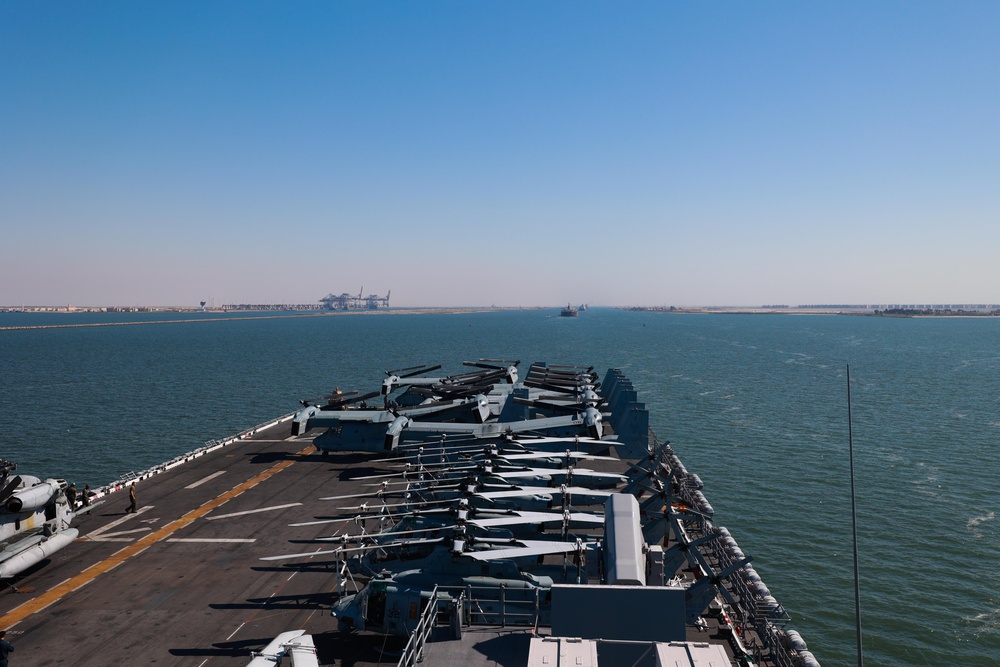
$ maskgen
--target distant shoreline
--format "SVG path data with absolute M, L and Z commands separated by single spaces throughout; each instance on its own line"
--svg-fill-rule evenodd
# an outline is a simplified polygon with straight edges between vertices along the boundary
M 0 327 L 0 331 L 5 331 L 166 324 L 305 318 L 339 316 L 450 314 L 544 310 L 558 309 L 560 306 L 514 307 L 483 306 L 479 307 L 439 307 L 376 309 L 282 311 L 265 309 L 201 310 L 196 308 L 164 307 L 51 309 L 47 307 L 0 308 L 0 314 L 9 313 L 40 315 L 67 315 L 90 314 L 110 315 L 161 314 L 211 314 L 217 317 L 165 319 L 134 321 L 62 323 L 54 324 L 26 324 Z M 626 311 L 678 315 L 705 314 L 806 316 L 827 315 L 905 319 L 945 318 L 954 319 L 967 319 L 1000 317 L 1000 307 L 988 306 L 992 310 L 937 310 L 898 308 L 884 310 L 844 307 L 736 307 L 714 306 L 679 307 L 633 307 L 608 307 Z
M 51 329 L 168 324 L 221 322 L 226 321 L 284 319 L 341 316 L 385 315 L 453 314 L 521 310 L 538 310 L 535 308 L 458 307 L 454 308 L 419 308 L 407 309 L 328 311 L 298 312 L 270 315 L 238 315 L 206 318 L 108 322 L 70 323 L 6 326 L 0 326 L 1 331 Z M 101 311 L 29 311 L 35 314 L 71 314 L 90 313 L 109 314 Z M 192 312 L 221 313 L 224 311 L 178 311 L 165 309 L 151 312 Z M 228 311 L 242 313 L 267 311 Z M 113 312 L 110 314 L 127 314 Z M 146 313 L 152 311 L 140 311 Z
M 624 309 L 629 311 L 684 315 L 691 314 L 769 315 L 801 316 L 806 315 L 831 315 L 904 319 L 935 318 L 983 318 L 1000 317 L 1000 310 L 995 309 L 982 311 L 974 310 L 939 310 L 905 309 L 878 310 L 840 308 L 802 308 L 702 307 L 677 307 L 665 308 L 632 307 Z

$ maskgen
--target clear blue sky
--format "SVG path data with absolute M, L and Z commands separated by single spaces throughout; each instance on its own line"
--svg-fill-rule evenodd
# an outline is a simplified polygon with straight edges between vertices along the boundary
M 748 305 L 784 303 L 1000 302 L 1000 2 L 335 2 L 0 2 L 0 305 L 96 305 L 313 302 L 330 292 L 392 292 L 392 305 L 553 305 L 567 302 L 615 305 Z

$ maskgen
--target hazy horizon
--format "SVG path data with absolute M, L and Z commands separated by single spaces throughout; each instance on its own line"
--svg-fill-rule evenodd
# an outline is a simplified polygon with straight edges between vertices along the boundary
M 662 2 L 352 3 L 177 2 L 166 4 L 113 1 L 97 3 L 3 3 L 0 9 L 0 197 L 0 304 L 104 306 L 315 302 L 328 293 L 391 293 L 393 307 L 471 303 L 513 307 L 573 303 L 654 306 L 698 304 L 981 303 L 999 302 L 996 248 L 1000 246 L 1000 91 L 994 78 L 1000 66 L 1000 4 L 987 2 L 703 3 Z
M 1000 307 L 1000 303 L 980 302 L 920 302 L 884 302 L 779 304 L 773 303 L 761 304 L 595 304 L 572 302 L 567 305 L 575 307 L 625 309 L 633 308 L 650 310 L 675 308 L 681 310 L 713 309 L 778 310 L 811 310 L 906 308 L 919 308 L 923 309 L 988 306 Z M 74 310 L 118 309 L 179 310 L 201 310 L 200 304 L 134 304 L 0 304 L 0 311 L 23 308 L 35 312 L 66 312 L 66 308 Z M 328 312 L 373 313 L 390 313 L 394 311 L 419 310 L 444 310 L 495 309 L 514 310 L 559 309 L 568 304 L 548 304 L 502 306 L 495 304 L 472 304 L 400 305 L 390 304 L 390 308 L 368 309 L 361 307 L 345 310 L 332 310 Z M 269 303 L 254 301 L 230 304 L 206 304 L 203 309 L 217 312 L 226 307 L 250 306 L 244 310 L 233 310 L 229 312 L 268 312 L 265 310 L 254 310 L 251 306 L 321 306 L 319 301 L 295 303 Z

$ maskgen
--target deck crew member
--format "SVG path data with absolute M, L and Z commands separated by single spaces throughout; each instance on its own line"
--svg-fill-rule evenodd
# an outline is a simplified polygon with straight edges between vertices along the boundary
M 14 647 L 5 639 L 7 633 L 5 629 L 0 632 L 0 667 L 8 667 L 8 654 L 14 651 Z
M 65 493 L 69 506 L 71 510 L 76 510 L 76 505 L 77 491 L 74 483 L 70 483 L 69 487 L 67 488 Z
M 137 505 L 136 488 L 136 484 L 137 483 L 133 482 L 130 487 L 129 500 L 130 498 L 130 505 L 126 512 L 127 513 L 132 513 L 136 512 Z

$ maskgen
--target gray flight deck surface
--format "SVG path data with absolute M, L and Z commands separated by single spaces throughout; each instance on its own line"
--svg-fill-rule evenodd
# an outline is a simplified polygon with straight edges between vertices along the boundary
M 16 664 L 45 665 L 247 665 L 251 650 L 259 650 L 281 632 L 301 628 L 314 635 L 321 665 L 395 664 L 402 641 L 365 633 L 349 639 L 338 631 L 329 609 L 336 598 L 336 576 L 327 556 L 288 564 L 260 561 L 260 557 L 329 548 L 321 544 L 294 543 L 350 530 L 350 522 L 291 528 L 292 523 L 349 515 L 335 507 L 360 501 L 319 501 L 321 497 L 371 491 L 372 481 L 350 479 L 391 470 L 373 454 L 318 454 L 310 443 L 316 431 L 292 438 L 288 420 L 138 483 L 138 513 L 127 514 L 128 490 L 109 494 L 101 505 L 74 521 L 82 536 L 0 592 L 0 625 L 11 628 L 8 637 L 14 643 Z M 466 632 L 463 640 L 427 644 L 427 659 L 433 664 L 525 664 L 530 631 L 496 627 Z M 705 641 L 712 632 L 693 632 L 690 640 Z
M 288 524 L 343 514 L 334 507 L 356 501 L 320 502 L 320 497 L 370 491 L 372 481 L 349 479 L 388 470 L 382 463 L 365 464 L 372 454 L 319 455 L 310 444 L 315 432 L 292 438 L 288 421 L 137 483 L 138 513 L 127 515 L 128 491 L 109 494 L 94 511 L 75 520 L 82 537 L 0 593 L 0 624 L 12 624 L 8 637 L 17 648 L 12 660 L 31 665 L 247 665 L 251 650 L 258 650 L 285 630 L 304 629 L 314 635 L 321 664 L 395 664 L 400 641 L 366 634 L 347 641 L 337 630 L 329 609 L 336 597 L 336 575 L 325 557 L 289 566 L 260 561 L 259 557 L 326 548 L 322 544 L 305 546 L 292 543 L 345 531 L 346 523 L 290 528 Z M 497 628 L 466 633 L 465 641 L 427 645 L 435 664 L 523 664 L 527 657 L 528 631 Z M 239 488 L 262 474 L 269 476 L 240 492 Z M 142 538 L 155 541 L 140 552 Z M 379 650 L 385 646 L 387 653 L 379 662 Z M 691 638 L 704 641 L 706 633 Z
M 22 665 L 247 665 L 251 650 L 260 649 L 283 630 L 304 629 L 315 635 L 321 664 L 353 664 L 357 658 L 379 660 L 369 646 L 374 637 L 330 645 L 323 633 L 336 634 L 336 620 L 329 615 L 337 580 L 333 568 L 301 561 L 292 566 L 259 561 L 260 557 L 324 547 L 289 543 L 329 535 L 346 523 L 292 528 L 290 523 L 310 520 L 339 503 L 318 501 L 319 497 L 368 490 L 362 483 L 345 481 L 343 471 L 374 455 L 318 455 L 310 443 L 315 433 L 292 439 L 287 421 L 138 483 L 138 513 L 126 514 L 128 492 L 111 493 L 90 516 L 77 517 L 81 538 L 40 565 L 26 572 L 0 594 L 0 620 L 16 650 L 10 660 Z M 271 475 L 236 495 L 239 486 L 268 471 Z M 194 512 L 204 514 L 184 525 L 170 524 Z M 140 540 L 159 538 L 139 554 Z M 206 502 L 219 505 L 205 513 Z M 93 566 L 108 571 L 86 572 Z

